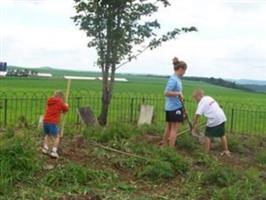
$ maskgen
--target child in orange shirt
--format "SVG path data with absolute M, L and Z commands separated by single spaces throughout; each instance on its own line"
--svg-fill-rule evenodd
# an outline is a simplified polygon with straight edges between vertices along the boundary
M 57 150 L 60 140 L 60 128 L 59 130 L 60 117 L 61 113 L 66 113 L 68 110 L 68 106 L 69 105 L 64 102 L 64 95 L 62 91 L 55 91 L 54 95 L 48 99 L 46 106 L 46 110 L 43 121 L 44 139 L 42 151 L 44 154 L 48 154 L 52 157 L 54 158 L 58 158 L 59 156 L 57 152 Z M 49 141 L 53 141 L 51 152 L 49 149 Z

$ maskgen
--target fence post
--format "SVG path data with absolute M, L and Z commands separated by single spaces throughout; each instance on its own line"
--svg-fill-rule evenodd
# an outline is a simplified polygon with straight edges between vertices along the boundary
M 8 100 L 6 97 L 4 100 L 4 127 L 6 127 L 7 123 L 7 106 Z
M 130 121 L 132 124 L 133 120 L 133 115 L 134 109 L 133 111 L 134 107 L 133 109 L 134 103 L 134 98 L 131 98 L 130 109 Z
M 80 101 L 82 97 L 76 97 L 77 101 L 77 109 L 81 108 L 80 107 Z M 76 124 L 79 124 L 80 122 L 79 123 L 80 119 L 78 112 L 77 115 Z
M 231 122 L 230 133 L 234 132 L 233 131 L 234 117 L 234 108 L 232 108 L 231 113 Z

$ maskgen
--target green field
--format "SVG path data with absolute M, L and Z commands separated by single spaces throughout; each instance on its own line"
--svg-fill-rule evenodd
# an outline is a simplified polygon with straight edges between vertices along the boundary
M 184 80 L 183 83 L 184 90 L 184 94 L 187 99 L 191 99 L 191 95 L 194 89 L 199 87 L 204 89 L 208 95 L 212 96 L 220 101 L 248 105 L 254 104 L 255 105 L 264 105 L 266 94 L 258 93 L 247 92 L 234 89 L 226 88 L 217 86 L 202 82 L 194 81 L 190 81 Z M 58 89 L 65 90 L 67 82 L 66 80 L 59 78 L 55 79 L 11 78 L 7 78 L 3 79 L 0 79 L 0 93 L 4 92 L 10 95 L 14 92 L 42 92 L 50 94 L 53 91 Z M 126 83 L 117 82 L 115 85 L 114 93 L 125 93 L 144 94 L 163 95 L 164 88 L 167 82 L 167 78 L 160 78 L 140 76 L 124 76 L 130 81 Z M 72 83 L 71 89 L 73 93 L 83 90 L 90 91 L 101 91 L 101 81 L 93 81 L 73 80 Z
M 266 108 L 265 104 L 266 94 L 249 92 L 212 85 L 204 82 L 183 80 L 184 95 L 187 101 L 187 107 L 190 112 L 191 118 L 196 108 L 196 103 L 190 98 L 193 90 L 200 87 L 205 90 L 207 95 L 213 96 L 219 102 L 226 112 L 228 120 L 227 127 L 229 131 L 243 133 L 257 133 L 259 134 L 266 133 Z M 4 122 L 10 124 L 14 123 L 22 116 L 26 118 L 30 123 L 36 123 L 39 115 L 43 114 L 44 107 L 47 96 L 51 95 L 55 89 L 66 90 L 67 80 L 62 79 L 62 74 L 73 75 L 81 75 L 81 73 L 68 71 L 57 71 L 57 78 L 50 79 L 30 78 L 8 78 L 0 79 L 0 108 L 0 127 Z M 115 83 L 114 96 L 111 106 L 109 118 L 109 122 L 121 121 L 124 122 L 136 122 L 139 114 L 139 106 L 144 103 L 155 105 L 155 123 L 164 123 L 164 99 L 163 92 L 168 78 L 151 76 L 137 75 L 120 75 L 118 76 L 127 78 L 129 82 L 124 83 L 120 82 Z M 101 81 L 90 81 L 72 80 L 70 100 L 71 110 L 68 116 L 69 123 L 74 123 L 78 121 L 76 110 L 77 107 L 90 105 L 97 116 L 100 112 L 100 101 Z M 83 73 L 83 76 L 97 76 L 100 74 L 87 73 Z M 8 99 L 6 110 L 9 112 L 5 113 L 5 99 Z M 4 115 L 8 115 L 6 120 L 5 117 Z

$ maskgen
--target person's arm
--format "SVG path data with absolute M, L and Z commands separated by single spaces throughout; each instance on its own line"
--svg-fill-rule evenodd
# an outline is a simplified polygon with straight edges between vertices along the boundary
M 199 114 L 195 114 L 193 121 L 192 128 L 192 133 L 194 133 L 198 134 L 198 127 L 200 116 Z
M 67 112 L 69 109 L 69 107 L 67 103 L 62 102 L 62 106 L 61 109 L 63 113 Z
M 183 99 L 183 95 L 182 92 L 166 91 L 165 94 L 165 96 L 172 97 L 176 97 L 177 96 Z
M 169 79 L 169 80 L 165 89 L 164 95 L 168 97 L 179 97 L 182 101 L 183 99 L 183 95 L 181 91 L 174 91 L 174 90 L 176 86 L 176 81 L 172 79 Z

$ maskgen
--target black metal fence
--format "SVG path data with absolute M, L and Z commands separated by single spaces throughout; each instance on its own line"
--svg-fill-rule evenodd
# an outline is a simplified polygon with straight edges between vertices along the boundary
M 18 92 L 16 93 L 0 93 L 0 128 L 15 125 L 22 121 L 32 126 L 37 126 L 38 124 L 39 118 L 44 112 L 46 102 L 49 94 L 40 92 L 35 93 L 23 92 Z M 157 95 L 149 95 L 126 93 L 119 93 L 114 95 L 110 107 L 108 123 L 136 123 L 138 119 L 141 105 L 146 104 L 154 106 L 154 123 L 163 125 L 165 116 L 164 111 L 164 97 Z M 266 134 L 266 106 L 259 105 L 257 106 L 245 104 L 245 106 L 226 102 L 219 102 L 226 114 L 227 118 L 227 124 L 226 122 L 227 131 L 233 133 L 258 134 Z M 80 91 L 71 94 L 69 100 L 70 110 L 66 116 L 67 124 L 71 125 L 80 124 L 80 119 L 77 113 L 77 108 L 85 106 L 90 106 L 94 112 L 96 116 L 100 113 L 101 103 L 101 94 L 97 92 Z M 197 106 L 195 102 L 187 101 L 186 103 L 186 107 L 189 113 L 190 118 L 192 118 Z

